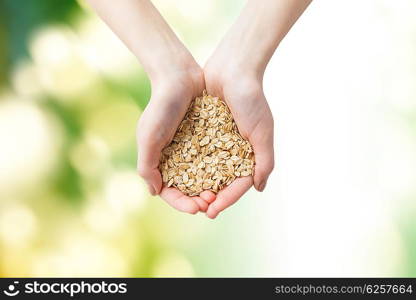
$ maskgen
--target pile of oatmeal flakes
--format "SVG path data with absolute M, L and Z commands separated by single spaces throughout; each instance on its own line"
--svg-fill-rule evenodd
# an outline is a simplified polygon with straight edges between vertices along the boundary
M 163 149 L 159 167 L 162 175 L 163 183 L 169 187 L 175 187 L 188 196 L 196 196 L 206 189 L 216 193 L 239 177 L 250 176 L 254 174 L 254 155 L 251 144 L 240 135 L 231 113 L 225 102 L 218 98 L 207 95 L 205 91 L 203 95 L 193 100 L 183 120 L 179 126 L 171 143 Z

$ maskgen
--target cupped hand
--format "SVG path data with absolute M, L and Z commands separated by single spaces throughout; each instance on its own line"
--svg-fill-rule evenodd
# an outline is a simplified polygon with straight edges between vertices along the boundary
M 202 71 L 198 66 L 190 69 L 175 71 L 171 75 L 165 74 L 157 80 L 152 81 L 152 91 L 151 100 L 142 114 L 138 123 L 137 129 L 138 157 L 138 172 L 145 180 L 152 195 L 159 195 L 171 206 L 180 211 L 194 214 L 200 211 L 206 212 L 209 204 L 215 199 L 215 194 L 209 191 L 205 191 L 198 197 L 189 197 L 185 195 L 176 188 L 168 188 L 163 186 L 160 172 L 158 167 L 162 149 L 170 143 L 178 127 L 184 116 L 191 101 L 197 96 L 201 95 L 205 87 L 204 78 Z
M 218 193 L 216 198 L 209 206 L 206 213 L 209 218 L 214 218 L 222 211 L 236 202 L 253 184 L 258 191 L 263 191 L 266 185 L 268 178 L 274 167 L 274 157 L 273 138 L 274 126 L 273 117 L 263 92 L 262 83 L 262 76 L 250 71 L 226 69 L 229 64 L 221 63 L 215 56 L 208 61 L 204 70 L 206 87 L 208 94 L 219 97 L 225 101 L 229 107 L 232 113 L 241 135 L 245 138 L 252 144 L 255 156 L 255 168 L 254 177 L 251 176 L 239 178 Z

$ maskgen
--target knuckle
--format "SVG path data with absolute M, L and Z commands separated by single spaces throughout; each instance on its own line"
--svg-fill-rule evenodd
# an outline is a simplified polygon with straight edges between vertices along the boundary
M 268 160 L 265 165 L 265 171 L 268 175 L 269 174 L 273 171 L 275 167 L 275 163 L 274 158 L 272 155 Z
M 210 211 L 216 214 L 217 212 L 218 214 L 220 210 L 219 209 L 217 206 L 218 205 L 214 202 L 210 204 L 209 207 Z
M 140 176 L 144 178 L 146 178 L 148 175 L 149 174 L 148 169 L 146 166 L 139 164 L 138 163 L 137 171 Z
M 275 168 L 275 163 L 273 158 L 271 158 L 271 159 L 264 162 L 260 165 L 259 163 L 259 168 L 255 170 L 259 177 L 265 177 L 269 175 Z
M 269 174 L 275 169 L 275 165 L 274 158 L 268 165 L 268 166 L 267 170 Z

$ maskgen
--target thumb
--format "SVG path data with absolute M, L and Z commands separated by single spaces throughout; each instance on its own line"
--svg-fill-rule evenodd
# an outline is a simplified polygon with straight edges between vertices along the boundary
M 252 143 L 255 156 L 254 186 L 258 191 L 262 192 L 265 188 L 269 174 L 273 171 L 274 167 L 274 158 L 273 135 L 273 127 L 270 127 L 265 130 L 258 132 L 256 135 L 252 136 L 252 140 L 250 142 Z
M 138 139 L 138 155 L 137 170 L 139 174 L 146 182 L 148 186 L 149 191 L 152 195 L 156 195 L 160 193 L 162 186 L 162 180 L 160 172 L 158 168 L 161 151 L 160 147 L 154 143 L 150 137 L 148 138 Z

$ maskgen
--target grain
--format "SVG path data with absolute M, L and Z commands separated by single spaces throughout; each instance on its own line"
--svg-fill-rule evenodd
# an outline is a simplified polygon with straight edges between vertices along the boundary
M 159 167 L 164 185 L 170 187 L 175 187 L 185 194 L 191 196 L 199 195 L 203 190 L 209 190 L 216 193 L 239 177 L 250 176 L 254 175 L 254 155 L 251 144 L 241 136 L 230 111 L 225 102 L 218 98 L 207 95 L 205 91 L 203 95 L 193 100 L 184 118 L 180 124 L 170 144 L 163 149 Z

